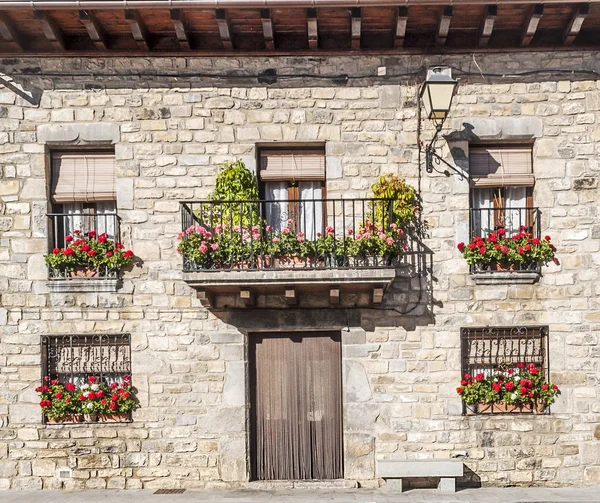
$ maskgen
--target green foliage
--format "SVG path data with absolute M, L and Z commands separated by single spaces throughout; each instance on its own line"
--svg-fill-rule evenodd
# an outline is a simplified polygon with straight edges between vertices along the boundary
M 388 227 L 390 223 L 395 223 L 400 227 L 406 229 L 410 228 L 415 229 L 419 228 L 418 219 L 420 208 L 415 188 L 408 184 L 401 178 L 393 174 L 389 173 L 385 175 L 382 175 L 372 187 L 372 191 L 375 198 L 388 199 L 390 203 L 383 201 L 379 201 L 372 203 L 373 223 L 378 226 Z
M 88 382 L 80 386 L 70 383 L 63 384 L 56 380 L 51 380 L 47 377 L 44 378 L 44 383 L 36 389 L 40 397 L 40 406 L 45 416 L 50 420 L 58 421 L 73 416 L 88 414 L 101 414 L 106 415 L 119 414 L 128 414 L 140 406 L 132 390 L 129 376 L 124 376 L 121 383 L 107 384 L 95 376 L 88 376 Z
M 517 363 L 513 368 L 502 369 L 486 374 L 482 373 L 474 375 L 465 374 L 460 385 L 456 390 L 466 404 L 471 405 L 478 403 L 490 404 L 496 402 L 504 402 L 511 405 L 519 405 L 541 403 L 547 406 L 551 405 L 560 393 L 558 386 L 546 381 L 543 373 L 540 368 L 532 364 Z
M 558 260 L 555 256 L 555 247 L 551 243 L 551 237 L 546 235 L 544 239 L 533 238 L 532 234 L 522 228 L 521 232 L 511 237 L 506 237 L 505 229 L 500 229 L 486 238 L 476 237 L 468 244 L 458 243 L 458 249 L 464 256 L 468 264 L 474 264 L 478 263 L 487 264 L 493 261 L 503 263 L 525 265 L 534 263 L 547 265 L 551 260 L 558 264 Z
M 209 196 L 210 201 L 237 201 L 246 203 L 228 204 L 221 206 L 203 207 L 197 215 L 203 223 L 211 228 L 222 222 L 231 226 L 255 225 L 260 223 L 259 205 L 247 201 L 258 201 L 259 197 L 258 185 L 255 174 L 246 168 L 242 160 L 224 162 L 217 176 L 214 189 Z
M 52 252 L 44 256 L 45 262 L 53 273 L 58 274 L 65 272 L 71 272 L 77 269 L 96 269 L 101 276 L 110 271 L 120 272 L 134 260 L 134 253 L 130 250 L 125 250 L 122 244 L 107 238 L 106 234 L 97 235 L 93 230 L 86 235 L 76 230 L 73 235 L 66 236 L 68 246 L 64 248 L 54 248 Z

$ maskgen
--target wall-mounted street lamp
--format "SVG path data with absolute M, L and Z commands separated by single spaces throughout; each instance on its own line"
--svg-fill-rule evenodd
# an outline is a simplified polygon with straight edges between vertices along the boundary
M 420 98 L 422 99 L 426 117 L 434 122 L 436 129 L 435 135 L 426 149 L 426 172 L 431 174 L 434 170 L 433 163 L 443 163 L 458 172 L 455 168 L 442 159 L 436 152 L 435 147 L 435 143 L 451 107 L 452 100 L 455 93 L 458 82 L 452 78 L 451 68 L 435 67 L 428 70 L 427 74 L 427 78 L 420 91 Z

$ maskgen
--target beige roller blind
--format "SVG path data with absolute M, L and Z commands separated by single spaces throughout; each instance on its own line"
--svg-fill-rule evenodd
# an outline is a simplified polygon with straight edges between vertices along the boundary
M 471 186 L 478 187 L 521 186 L 534 186 L 534 180 L 532 162 L 532 147 L 469 147 L 469 161 Z
M 323 150 L 318 149 L 310 150 L 303 150 L 283 149 L 281 150 L 265 150 L 260 152 L 260 177 L 263 181 L 286 180 L 325 180 L 325 156 Z
M 51 192 L 52 200 L 56 203 L 86 202 L 107 201 L 116 200 L 115 157 L 113 153 L 93 152 L 76 153 L 66 152 L 57 152 L 52 154 L 52 181 Z

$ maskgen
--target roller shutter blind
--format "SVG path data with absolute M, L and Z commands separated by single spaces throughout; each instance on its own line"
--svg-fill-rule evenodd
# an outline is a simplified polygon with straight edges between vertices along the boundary
M 320 149 L 306 150 L 283 149 L 281 150 L 263 150 L 260 154 L 260 178 L 264 181 L 291 180 L 295 181 L 306 180 L 325 180 L 325 156 L 324 151 Z
M 111 201 L 116 200 L 115 159 L 114 153 L 96 152 L 75 153 L 69 152 L 56 152 L 52 154 L 51 177 L 51 197 L 53 202 L 59 204 L 78 202 L 88 202 Z
M 532 147 L 469 147 L 470 182 L 472 187 L 530 186 L 534 186 L 534 180 L 532 162 Z

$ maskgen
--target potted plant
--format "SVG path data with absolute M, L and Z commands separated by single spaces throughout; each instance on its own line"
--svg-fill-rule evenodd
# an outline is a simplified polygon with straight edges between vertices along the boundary
M 389 172 L 388 174 L 382 175 L 372 187 L 373 197 L 375 198 L 389 200 L 387 201 L 374 201 L 371 203 L 373 219 L 372 220 L 376 226 L 386 227 L 393 223 L 397 224 L 400 228 L 409 229 L 416 233 L 421 232 L 421 226 L 419 222 L 420 206 L 415 188 L 408 184 L 400 177 Z
M 559 262 L 555 255 L 556 250 L 549 235 L 542 240 L 533 237 L 531 233 L 527 232 L 525 227 L 521 227 L 520 233 L 508 238 L 504 229 L 500 228 L 488 237 L 484 238 L 477 236 L 468 244 L 460 242 L 457 247 L 469 264 L 474 266 L 476 270 L 482 271 L 487 270 L 505 271 L 524 270 L 530 270 L 540 265 L 546 265 L 552 261 L 558 266 Z
M 46 418 L 48 423 L 70 423 L 81 422 L 82 418 L 87 422 L 95 422 L 101 421 L 120 422 L 129 421 L 131 412 L 138 407 L 138 403 L 134 396 L 129 376 L 125 375 L 120 383 L 114 382 L 109 385 L 96 376 L 89 376 L 86 383 L 77 387 L 72 381 L 65 384 L 60 383 L 57 379 L 51 380 L 47 377 L 44 378 L 44 383 L 36 389 L 40 396 L 40 406 Z
M 486 374 L 480 373 L 474 375 L 464 374 L 459 387 L 456 390 L 464 402 L 480 413 L 505 412 L 529 412 L 544 413 L 548 406 L 552 404 L 560 393 L 558 386 L 546 381 L 542 370 L 534 364 L 517 363 L 513 368 L 500 369 Z
M 51 253 L 44 256 L 45 261 L 49 268 L 53 277 L 68 275 L 72 277 L 105 277 L 111 273 L 118 274 L 134 260 L 134 253 L 130 250 L 125 250 L 122 244 L 108 238 L 105 233 L 98 235 L 94 230 L 84 234 L 76 229 L 73 234 L 65 236 L 66 248 L 54 248 Z

